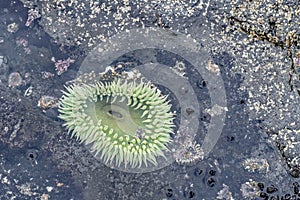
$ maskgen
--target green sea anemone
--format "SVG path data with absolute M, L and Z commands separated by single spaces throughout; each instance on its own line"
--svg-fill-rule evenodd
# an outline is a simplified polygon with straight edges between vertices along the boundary
M 66 87 L 64 94 L 60 100 L 59 110 L 60 114 L 59 117 L 65 121 L 64 125 L 72 135 L 87 145 L 91 145 L 91 150 L 106 164 L 119 166 L 122 164 L 127 168 L 133 168 L 140 167 L 144 164 L 147 167 L 150 163 L 156 166 L 158 157 L 165 157 L 164 151 L 168 151 L 168 145 L 171 141 L 170 133 L 172 133 L 174 125 L 173 121 L 174 115 L 170 110 L 171 106 L 167 100 L 167 96 L 161 94 L 160 90 L 149 82 L 146 83 L 142 81 L 138 83 L 125 81 L 122 79 L 116 79 L 110 82 L 98 82 L 95 84 L 76 84 Z

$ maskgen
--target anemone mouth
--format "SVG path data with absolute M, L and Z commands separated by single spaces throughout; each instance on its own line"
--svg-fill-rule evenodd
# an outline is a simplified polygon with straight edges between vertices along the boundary
M 64 125 L 72 135 L 87 145 L 91 145 L 91 149 L 106 165 L 114 165 L 118 166 L 123 165 L 127 168 L 139 168 L 144 165 L 146 167 L 150 164 L 156 166 L 158 157 L 165 157 L 165 152 L 168 151 L 168 145 L 172 140 L 169 134 L 173 132 L 174 123 L 173 122 L 174 114 L 170 111 L 171 106 L 167 100 L 167 96 L 161 94 L 160 90 L 154 87 L 150 82 L 144 83 L 128 82 L 120 79 L 116 79 L 111 82 L 98 82 L 95 84 L 72 85 L 65 88 L 64 94 L 60 101 L 59 110 L 60 114 L 59 117 L 65 121 Z

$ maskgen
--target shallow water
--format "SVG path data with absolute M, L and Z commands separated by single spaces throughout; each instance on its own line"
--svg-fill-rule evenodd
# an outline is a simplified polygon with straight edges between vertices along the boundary
M 298 75 L 299 59 L 298 44 L 299 6 L 293 2 L 196 1 L 177 2 L 173 1 L 134 1 L 129 3 L 109 1 L 104 4 L 81 1 L 39 1 L 35 4 L 24 0 L 0 2 L 0 111 L 0 158 L 0 199 L 141 199 L 158 200 L 167 199 L 295 199 L 299 198 L 299 133 L 299 114 Z M 127 78 L 138 79 L 142 76 L 153 83 L 162 93 L 167 95 L 172 105 L 171 110 L 176 113 L 174 133 L 172 137 L 176 144 L 171 150 L 169 160 L 162 164 L 163 168 L 125 170 L 114 166 L 107 166 L 89 152 L 89 148 L 70 136 L 58 116 L 58 102 L 65 85 L 70 85 L 75 78 L 88 79 L 92 70 L 106 75 L 102 80 L 126 73 Z M 271 14 L 276 10 L 277 16 Z

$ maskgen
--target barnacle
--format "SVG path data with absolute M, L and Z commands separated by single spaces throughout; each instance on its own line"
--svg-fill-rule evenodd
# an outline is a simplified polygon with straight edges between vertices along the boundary
M 195 142 L 186 142 L 188 143 L 184 143 L 177 151 L 175 156 L 175 160 L 178 164 L 183 165 L 192 165 L 196 163 L 204 158 L 204 152 L 200 145 Z
M 173 122 L 174 114 L 170 111 L 171 106 L 167 100 L 167 96 L 161 94 L 160 90 L 155 87 L 149 82 L 140 81 L 138 84 L 136 81 L 129 82 L 119 78 L 109 82 L 99 82 L 91 84 L 74 84 L 66 87 L 64 94 L 60 100 L 59 110 L 60 114 L 59 117 L 65 121 L 64 125 L 72 135 L 87 145 L 91 145 L 91 150 L 106 164 L 119 166 L 122 164 L 127 168 L 133 168 L 140 167 L 144 165 L 147 167 L 150 163 L 156 167 L 158 157 L 165 157 L 164 151 L 168 151 L 168 145 L 172 140 L 170 136 L 174 126 Z

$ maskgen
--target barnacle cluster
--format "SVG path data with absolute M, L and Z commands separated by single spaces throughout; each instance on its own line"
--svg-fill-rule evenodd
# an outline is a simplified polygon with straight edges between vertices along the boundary
M 258 184 L 257 182 L 252 180 L 251 178 L 250 180 L 242 184 L 241 189 L 240 187 L 240 191 L 241 191 L 244 198 L 253 199 L 257 198 L 258 196 L 259 198 L 260 192 L 260 188 L 259 190 Z
M 255 172 L 255 171 L 262 172 L 268 172 L 269 170 L 269 165 L 266 159 L 254 158 L 251 158 L 244 160 L 242 164 L 244 168 L 248 170 L 248 171 Z
M 175 149 L 173 149 L 173 156 L 176 162 L 177 163 L 181 165 L 188 165 L 188 166 L 196 164 L 196 163 L 204 158 L 204 151 L 200 144 L 197 143 L 194 139 L 195 136 L 190 135 L 190 131 L 189 127 L 180 127 L 177 131 L 176 135 L 173 142 L 177 143 L 177 147 L 175 151 Z
M 161 94 L 160 90 L 149 82 L 142 82 L 130 81 L 117 78 L 112 81 L 100 82 L 89 84 L 74 84 L 67 86 L 63 96 L 60 101 L 59 110 L 60 114 L 59 117 L 65 121 L 64 125 L 72 135 L 85 144 L 90 146 L 95 155 L 102 160 L 105 164 L 118 166 L 123 165 L 127 168 L 138 168 L 151 165 L 156 166 L 158 157 L 165 157 L 164 151 L 168 151 L 168 144 L 172 140 L 170 136 L 174 126 L 173 122 L 174 114 L 170 111 L 171 106 L 167 100 L 167 96 Z
M 299 49 L 300 45 L 299 16 L 300 11 L 298 2 L 293 1 L 245 1 L 235 0 L 231 7 L 228 24 L 226 33 L 232 34 L 223 41 L 225 42 L 230 41 L 235 48 L 239 45 L 238 51 L 234 50 L 231 52 L 236 58 L 242 57 L 235 62 L 241 66 L 245 63 L 245 67 L 237 67 L 240 71 L 245 68 L 248 72 L 243 75 L 250 81 L 244 81 L 242 88 L 248 93 L 248 106 L 251 113 L 249 116 L 256 119 L 262 123 L 263 130 L 268 134 L 285 162 L 286 168 L 293 177 L 299 177 L 300 172 L 298 162 L 299 158 L 298 149 L 299 138 L 297 133 L 299 129 L 299 124 L 296 120 L 299 118 L 298 103 L 300 92 L 300 64 Z M 255 166 L 251 164 L 250 170 L 254 166 L 256 172 L 261 170 Z M 256 84 L 256 80 L 261 80 Z M 275 176 L 273 180 L 277 180 Z
M 183 144 L 183 146 L 177 150 L 175 158 L 175 160 L 178 164 L 183 165 L 192 165 L 196 163 L 204 158 L 204 152 L 200 144 L 198 144 L 195 142 L 188 142 L 190 143 Z
M 249 35 L 249 36 L 255 40 L 266 41 L 287 51 L 287 58 L 291 61 L 289 83 L 291 90 L 297 91 L 298 95 L 300 95 L 299 81 L 299 72 L 298 57 L 300 44 L 299 19 L 299 14 L 300 12 L 298 4 L 284 1 L 270 1 L 268 2 L 260 1 L 252 2 L 245 1 L 235 6 L 231 11 L 231 15 L 229 18 L 230 24 L 235 24 L 234 27 Z M 274 10 L 276 10 L 276 15 L 274 15 Z

